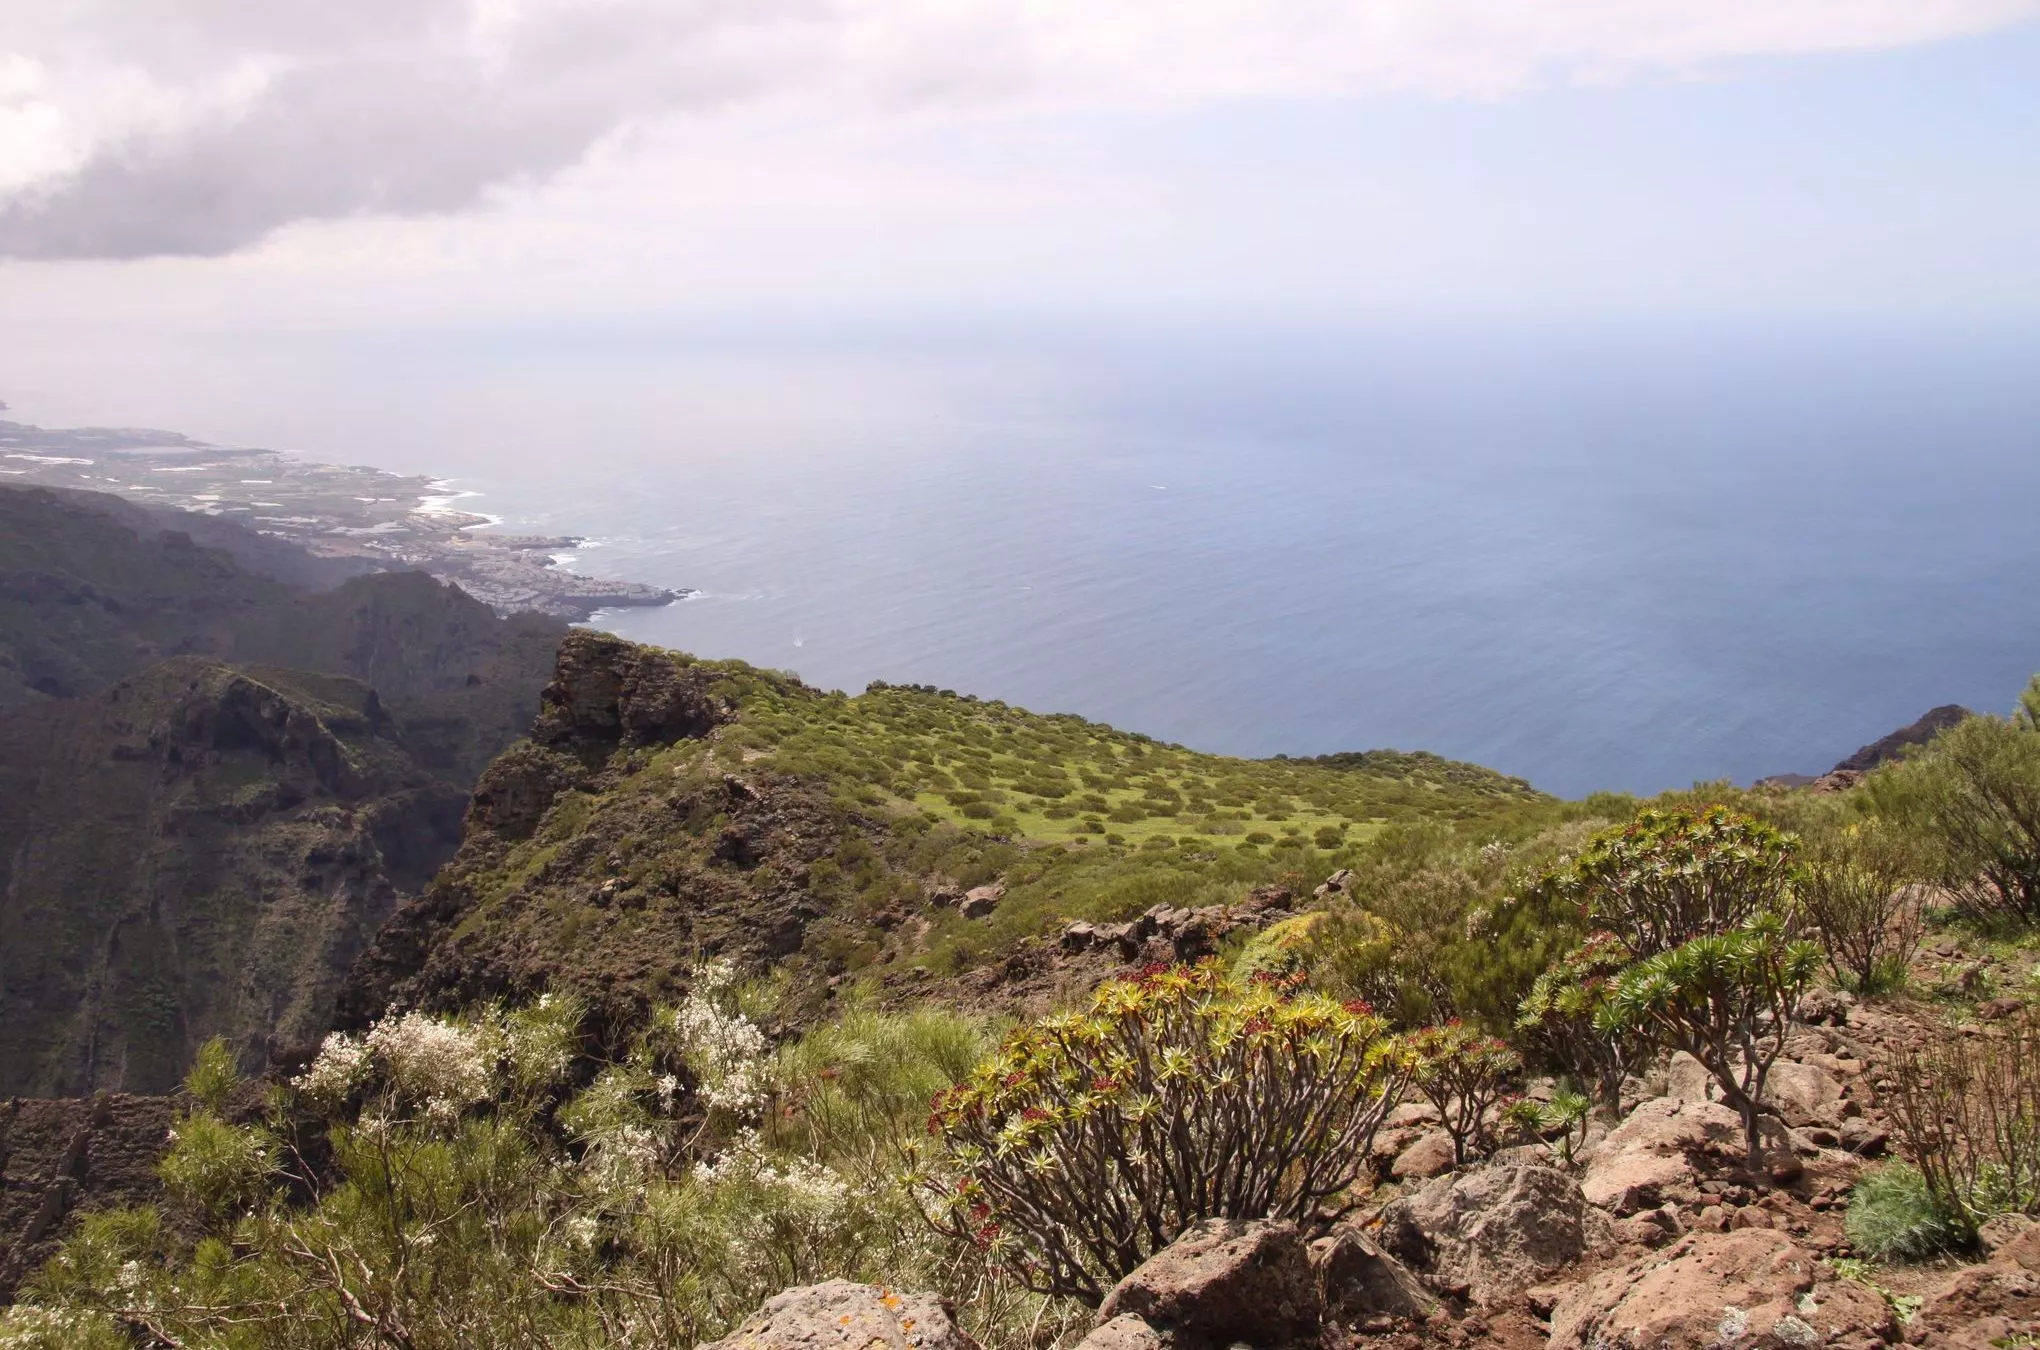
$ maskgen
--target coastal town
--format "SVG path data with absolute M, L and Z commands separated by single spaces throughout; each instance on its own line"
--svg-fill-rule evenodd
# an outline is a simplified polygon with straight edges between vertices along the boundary
M 288 540 L 321 557 L 360 561 L 360 570 L 417 569 L 454 584 L 501 612 L 536 611 L 578 622 L 607 607 L 665 605 L 689 594 L 637 583 L 586 577 L 559 568 L 554 559 L 583 542 L 575 537 L 498 533 L 493 518 L 456 509 L 460 494 L 443 481 L 368 467 L 317 463 L 273 450 L 218 446 L 164 431 L 135 429 L 46 429 L 0 419 L 0 482 L 118 494 L 144 508 L 170 508 L 228 518 L 260 533 Z

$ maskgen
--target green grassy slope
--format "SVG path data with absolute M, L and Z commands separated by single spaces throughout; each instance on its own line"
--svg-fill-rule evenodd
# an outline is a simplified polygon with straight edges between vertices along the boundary
M 917 689 L 877 688 L 855 697 L 813 690 L 787 675 L 645 648 L 580 632 L 568 640 L 535 742 L 515 749 L 484 774 L 461 854 L 425 897 L 396 920 L 359 971 L 347 1006 L 364 1021 L 391 1001 L 442 1005 L 566 988 L 626 1019 L 677 993 L 701 952 L 729 953 L 813 991 L 850 980 L 938 978 L 981 966 L 1070 920 L 1127 918 L 1151 906 L 1229 903 L 1260 883 L 1314 884 L 1365 837 L 1390 822 L 1450 821 L 1472 830 L 1546 812 L 1553 803 L 1521 782 L 1428 756 L 1385 754 L 1333 763 L 1237 760 L 1169 746 L 1082 720 Z M 715 713 L 678 734 L 635 737 L 627 728 L 674 700 Z M 940 897 L 997 879 L 1007 894 L 992 916 L 967 919 Z

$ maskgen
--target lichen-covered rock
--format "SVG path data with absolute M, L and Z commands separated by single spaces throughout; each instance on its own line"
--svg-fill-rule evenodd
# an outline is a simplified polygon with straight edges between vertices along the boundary
M 1785 1234 L 1766 1227 L 1690 1236 L 1663 1253 L 1621 1269 L 1605 1272 L 1571 1289 L 1552 1311 L 1549 1350 L 1584 1350 L 1606 1346 L 1648 1346 L 1655 1350 L 1753 1350 L 1757 1347 L 1838 1347 L 1844 1350 L 1867 1350 L 1895 1339 L 1899 1328 L 1882 1296 L 1862 1285 L 1836 1279 L 1815 1257 Z
M 903 1294 L 881 1287 L 836 1280 L 787 1290 L 768 1300 L 729 1335 L 698 1350 L 977 1350 L 976 1343 L 957 1329 L 949 1306 L 933 1294 Z
M 1413 1195 L 1390 1203 L 1379 1218 L 1382 1244 L 1387 1251 L 1442 1286 L 1463 1285 L 1475 1300 L 1486 1303 L 1522 1286 L 1549 1278 L 1610 1243 L 1612 1236 L 1607 1217 L 1588 1204 L 1574 1178 L 1549 1166 L 1508 1163 L 1434 1180 Z
M 1163 1350 L 1165 1343 L 1160 1334 L 1141 1318 L 1132 1314 L 1122 1314 L 1097 1327 L 1079 1343 L 1075 1350 Z
M 1313 1331 L 1318 1321 L 1316 1281 L 1302 1237 L 1294 1224 L 1263 1220 L 1209 1219 L 1191 1227 L 1169 1246 L 1128 1275 L 1107 1296 L 1100 1309 L 1100 1325 L 1131 1313 L 1158 1331 L 1169 1333 L 1177 1346 L 1248 1344 L 1258 1346 L 1283 1345 Z
M 1812 1064 L 1783 1060 L 1772 1066 L 1767 1078 L 1765 1098 L 1782 1112 L 1787 1123 L 1795 1127 L 1814 1126 L 1837 1128 L 1842 1122 L 1842 1086 L 1831 1073 Z

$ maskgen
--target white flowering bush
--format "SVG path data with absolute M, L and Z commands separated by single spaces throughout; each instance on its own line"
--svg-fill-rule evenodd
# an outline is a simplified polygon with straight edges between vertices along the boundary
M 705 961 L 694 971 L 688 995 L 672 1018 L 680 1051 L 697 1084 L 697 1090 L 705 1106 L 738 1117 L 753 1115 L 763 1106 L 768 1079 L 765 1034 L 737 1005 L 738 988 L 734 965 L 725 959 Z
M 23 1302 L 0 1311 L 0 1350 L 128 1350 L 132 1343 L 116 1321 L 99 1313 Z
M 859 1014 L 775 1050 L 740 1004 L 734 971 L 714 965 L 684 1006 L 659 1014 L 619 1057 L 594 1062 L 581 1046 L 578 1008 L 560 1001 L 454 1017 L 396 1014 L 361 1036 L 333 1036 L 262 1121 L 239 1120 L 198 1103 L 181 1122 L 167 1169 L 177 1214 L 144 1208 L 91 1215 L 0 1321 L 0 1347 L 179 1345 L 195 1347 L 399 1346 L 420 1350 L 527 1345 L 669 1348 L 717 1338 L 779 1288 L 836 1277 L 941 1288 L 968 1309 L 981 1343 L 1017 1346 L 1076 1323 L 1005 1278 L 980 1252 L 949 1243 L 928 1230 L 899 1176 L 903 1144 L 920 1129 L 929 1093 L 951 1086 L 991 1046 L 989 1029 L 945 1014 Z M 206 1061 L 207 1102 L 252 1101 L 217 1054 Z
M 547 996 L 528 1008 L 510 1013 L 491 1008 L 464 1018 L 440 1018 L 415 1010 L 383 1020 L 364 1036 L 330 1033 L 312 1063 L 290 1083 L 313 1108 L 334 1112 L 358 1094 L 375 1096 L 384 1111 L 421 1111 L 429 1120 L 446 1127 L 471 1108 L 504 1095 L 525 1096 L 546 1091 L 558 1083 L 572 1065 L 582 1008 L 576 1001 Z

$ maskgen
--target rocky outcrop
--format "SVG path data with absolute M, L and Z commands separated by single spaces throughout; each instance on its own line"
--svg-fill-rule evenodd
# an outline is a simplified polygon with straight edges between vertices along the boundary
M 2040 1230 L 2029 1225 L 1996 1248 L 1987 1262 L 1956 1273 L 1948 1284 L 1927 1298 L 1906 1328 L 1906 1342 L 1933 1350 L 1998 1350 L 2032 1343 L 2040 1333 Z
M 1550 1350 L 1590 1350 L 1605 1346 L 1647 1346 L 1663 1350 L 1749 1350 L 1753 1347 L 1848 1347 L 1864 1350 L 1895 1340 L 1898 1327 L 1883 1297 L 1859 1284 L 1842 1281 L 1788 1235 L 1762 1227 L 1688 1237 L 1658 1256 L 1596 1276 L 1559 1299 L 1551 1315 Z
M 72 1216 L 84 1211 L 142 1204 L 160 1199 L 161 1185 L 154 1169 L 176 1109 L 172 1099 L 114 1094 L 82 1099 L 16 1100 L 0 1103 L 0 1300 L 6 1297 L 54 1251 Z
M 1342 1225 L 1310 1246 L 1310 1258 L 1317 1275 L 1319 1298 L 1325 1320 L 1359 1327 L 1365 1330 L 1381 1330 L 1399 1321 L 1419 1322 L 1436 1312 L 1437 1304 L 1411 1272 L 1382 1249 L 1364 1230 L 1352 1225 Z
M 541 694 L 541 708 L 530 737 L 539 746 L 604 757 L 616 749 L 666 745 L 682 739 L 702 737 L 731 716 L 732 709 L 712 692 L 717 674 L 697 667 L 688 657 L 586 630 L 573 630 L 560 644 L 554 675 Z
M 692 967 L 705 954 L 724 955 L 753 967 L 778 963 L 800 978 L 799 997 L 814 997 L 841 968 L 830 953 L 799 961 L 811 927 L 830 917 L 835 893 L 810 883 L 814 868 L 846 846 L 874 856 L 873 841 L 884 842 L 884 822 L 862 816 L 837 797 L 827 781 L 744 766 L 714 740 L 748 694 L 817 698 L 796 680 L 692 659 L 603 635 L 577 632 L 564 641 L 531 740 L 500 756 L 478 782 L 459 853 L 424 892 L 390 919 L 350 971 L 337 1011 L 340 1025 L 358 1028 L 395 1007 L 455 1008 L 483 1000 L 520 1000 L 551 990 L 581 997 L 598 1026 L 636 1025 L 657 1005 L 683 996 Z
M 1757 788 L 1804 789 L 1818 793 L 1843 792 L 1855 787 L 1873 770 L 1901 758 L 1911 749 L 1928 743 L 1944 731 L 1975 715 L 1959 705 L 1943 705 L 1930 710 L 1915 722 L 1862 747 L 1838 763 L 1826 774 L 1817 776 L 1795 773 L 1778 774 L 1758 780 Z
M 1282 886 L 1256 887 L 1238 904 L 1189 908 L 1155 905 L 1130 922 L 1098 924 L 1083 920 L 1065 927 L 1059 943 L 1065 952 L 1110 950 L 1123 962 L 1146 960 L 1193 961 L 1215 953 L 1220 942 L 1237 932 L 1265 927 L 1292 917 L 1293 893 Z
M 771 1298 L 729 1335 L 698 1350 L 976 1350 L 976 1343 L 957 1329 L 950 1306 L 935 1295 L 896 1292 L 883 1287 L 838 1280 L 789 1289 Z
M 164 1092 L 178 1081 L 195 1046 L 215 1033 L 234 1041 L 249 1071 L 306 1048 L 327 1030 L 341 976 L 381 923 L 455 854 L 468 794 L 482 768 L 528 727 L 565 625 L 528 615 L 505 621 L 475 599 L 420 572 L 351 576 L 281 542 L 198 516 L 174 521 L 101 495 L 0 488 L 0 1093 Z
M 119 1088 L 157 1094 L 175 1087 L 198 1044 L 216 1033 L 235 1043 L 249 1071 L 323 1036 L 346 968 L 406 891 L 420 888 L 457 845 L 464 788 L 446 783 L 412 757 L 402 727 L 374 691 L 352 680 L 260 668 L 243 670 L 187 656 L 159 664 L 92 699 L 48 703 L 0 716 L 0 1092 L 58 1096 Z
M 1588 1203 L 1577 1182 L 1562 1171 L 1541 1165 L 1502 1163 L 1467 1173 L 1437 1178 L 1410 1196 L 1391 1202 L 1379 1215 L 1380 1245 L 1441 1290 L 1463 1294 L 1482 1304 L 1567 1269 L 1610 1243 L 1612 1235 L 1607 1217 Z
M 1280 1346 L 1315 1330 L 1318 1323 L 1317 1282 L 1303 1238 L 1293 1223 L 1213 1219 L 1191 1226 L 1173 1243 L 1123 1279 L 1105 1298 L 1098 1313 L 1101 1325 L 1130 1314 L 1182 1347 L 1227 1346 L 1239 1341 L 1255 1346 Z
M 1832 772 L 1867 772 L 1901 757 L 1912 747 L 1928 743 L 1942 732 L 1974 715 L 1961 705 L 1942 705 L 1929 711 L 1915 722 L 1861 748 L 1837 764 Z
M 1619 1217 L 1671 1203 L 1691 1202 L 1697 1197 L 1699 1176 L 1696 1159 L 1724 1156 L 1744 1147 L 1741 1118 L 1727 1107 L 1704 1099 L 1704 1077 L 1686 1072 L 1681 1088 L 1699 1100 L 1667 1096 L 1644 1101 L 1592 1151 L 1580 1187 L 1587 1201 Z
M 1124 1314 L 1115 1317 L 1092 1330 L 1078 1345 L 1076 1350 L 1162 1350 L 1167 1344 L 1159 1333 L 1141 1318 L 1132 1314 Z

